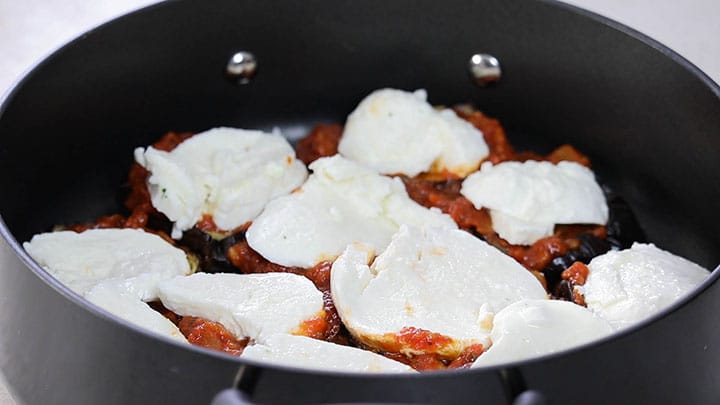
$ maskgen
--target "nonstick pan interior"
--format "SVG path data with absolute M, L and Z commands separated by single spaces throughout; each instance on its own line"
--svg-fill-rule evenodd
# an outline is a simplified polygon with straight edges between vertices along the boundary
M 15 240 L 22 242 L 54 225 L 87 221 L 118 211 L 117 190 L 124 183 L 134 147 L 147 145 L 169 130 L 197 131 L 220 125 L 267 129 L 277 126 L 291 136 L 302 134 L 317 122 L 341 122 L 363 96 L 377 88 L 427 89 L 432 104 L 472 103 L 504 124 L 514 145 L 543 152 L 568 142 L 590 156 L 601 179 L 629 201 L 651 242 L 711 269 L 720 263 L 717 203 L 720 198 L 720 105 L 718 87 L 678 56 L 628 30 L 615 30 L 612 23 L 587 17 L 568 7 L 546 1 L 420 2 L 346 1 L 273 4 L 224 0 L 208 5 L 192 1 L 163 3 L 99 28 L 79 39 L 36 68 L 6 100 L 0 121 L 0 214 Z M 501 61 L 504 78 L 494 86 L 480 89 L 469 78 L 466 66 L 471 55 L 478 52 L 490 53 Z M 256 54 L 259 74 L 247 84 L 239 85 L 224 75 L 229 56 L 242 49 Z M 621 354 L 638 345 L 628 338 L 619 342 Z M 561 359 L 549 368 L 559 374 L 571 365 Z M 529 376 L 540 376 L 543 366 L 532 363 Z M 615 360 L 609 358 L 603 367 L 614 371 Z M 699 322 L 699 315 L 685 311 L 682 315 Z M 443 377 L 462 386 L 468 380 Z M 712 389 L 698 390 L 697 399 Z

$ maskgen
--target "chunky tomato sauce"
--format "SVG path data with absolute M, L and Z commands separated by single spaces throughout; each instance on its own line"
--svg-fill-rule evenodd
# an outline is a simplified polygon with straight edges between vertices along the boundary
M 101 217 L 94 222 L 70 225 L 64 228 L 71 231 L 80 232 L 91 229 L 107 229 L 111 228 L 122 229 L 126 228 L 141 229 L 145 231 L 159 236 L 169 243 L 178 247 L 184 250 L 188 253 L 192 253 L 189 250 L 181 246 L 177 246 L 176 242 L 166 233 L 163 231 L 150 228 L 147 226 L 148 216 L 141 212 L 133 212 L 129 217 L 125 217 L 119 214 L 110 215 Z
M 125 228 L 144 228 L 147 222 L 147 216 L 137 216 L 125 217 L 119 214 L 115 214 L 113 215 L 105 216 L 101 217 L 94 222 L 70 225 L 65 229 L 77 232 L 82 232 L 89 229 Z
M 589 274 L 589 268 L 584 263 L 580 262 L 575 262 L 568 268 L 562 273 L 561 278 L 564 280 L 568 280 L 574 285 L 584 285 L 586 281 Z
M 219 227 L 216 225 L 212 216 L 207 214 L 203 214 L 201 218 L 195 225 L 199 229 L 205 232 L 215 232 L 219 231 Z
M 509 142 L 503 127 L 498 120 L 491 118 L 469 106 L 462 106 L 454 108 L 455 113 L 461 118 L 465 119 L 482 132 L 485 141 L 490 151 L 487 161 L 491 162 L 494 164 L 509 160 L 516 160 L 517 156 L 513 147 Z
M 238 339 L 220 323 L 210 321 L 200 318 L 187 316 L 180 319 L 178 326 L 180 330 L 190 343 L 199 346 L 224 352 L 233 355 L 240 356 L 250 340 L 246 339 Z
M 179 322 L 182 317 L 176 314 L 168 309 L 159 301 L 148 302 L 149 306 L 171 321 L 171 322 L 177 326 Z
M 405 327 L 397 333 L 384 335 L 387 343 L 383 343 L 383 350 L 391 352 L 398 352 L 405 350 L 430 354 L 437 353 L 453 343 L 453 339 L 444 335 L 415 327 Z
M 233 355 L 240 355 L 249 342 L 249 339 L 239 339 L 232 333 L 225 328 L 222 324 L 197 317 L 188 316 L 184 317 L 178 315 L 168 309 L 158 301 L 148 303 L 151 307 L 175 324 L 190 343 L 199 346 L 224 352 Z
M 493 233 L 491 219 L 486 209 L 477 210 L 469 200 L 460 194 L 462 181 L 457 179 L 450 179 L 435 181 L 419 177 L 413 178 L 401 177 L 411 199 L 428 208 L 434 207 L 438 208 L 453 218 L 460 228 L 483 235 Z
M 566 286 L 568 298 L 575 303 L 582 306 L 587 306 L 584 297 L 576 287 L 584 285 L 590 273 L 588 266 L 581 262 L 576 262 L 561 273 L 562 283 L 568 284 Z
M 328 328 L 328 323 L 326 313 L 325 311 L 304 321 L 292 334 L 306 336 L 317 339 L 324 340 L 326 336 Z
M 461 106 L 454 109 L 457 115 L 471 123 L 483 133 L 484 139 L 489 148 L 490 154 L 486 160 L 495 164 L 506 161 L 546 160 L 555 163 L 562 161 L 572 161 L 590 167 L 590 160 L 584 155 L 570 145 L 562 145 L 546 156 L 543 156 L 533 152 L 516 152 L 510 143 L 502 126 L 498 120 L 491 118 L 469 106 Z
M 322 157 L 334 156 L 338 151 L 338 145 L 344 128 L 338 124 L 319 124 L 313 128 L 309 134 L 298 142 L 296 146 L 296 151 L 297 157 L 307 165 Z
M 418 371 L 427 371 L 449 369 L 456 369 L 469 368 L 472 364 L 484 351 L 484 346 L 479 344 L 469 346 L 462 351 L 459 356 L 452 360 L 445 359 L 435 354 L 406 355 L 394 352 L 381 352 L 384 356 L 407 365 Z
M 208 214 L 202 214 L 201 218 L 195 225 L 196 228 L 204 232 L 212 235 L 216 239 L 222 239 L 227 236 L 235 234 L 244 230 L 248 228 L 250 224 L 249 222 L 239 226 L 237 228 L 230 230 L 225 230 L 216 225 L 212 216 Z
M 604 239 L 607 234 L 606 226 L 596 225 L 565 227 L 560 225 L 556 227 L 554 235 L 536 241 L 533 245 L 527 246 L 511 245 L 497 236 L 493 240 L 493 244 L 499 247 L 530 270 L 541 270 L 550 264 L 553 258 L 565 255 L 570 249 L 576 249 L 579 245 L 578 237 L 582 234 L 589 234 Z
M 468 347 L 454 360 L 447 366 L 448 369 L 452 369 L 469 368 L 475 361 L 485 350 L 483 344 L 476 344 Z

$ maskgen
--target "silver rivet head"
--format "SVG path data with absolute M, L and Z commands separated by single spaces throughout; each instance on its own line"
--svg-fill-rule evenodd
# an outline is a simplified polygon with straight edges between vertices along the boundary
M 476 84 L 483 87 L 499 81 L 502 75 L 502 71 L 498 59 L 491 55 L 479 53 L 473 55 L 470 59 L 468 65 L 469 72 Z
M 230 59 L 226 67 L 226 73 L 229 78 L 235 80 L 242 84 L 249 82 L 252 77 L 256 74 L 257 68 L 257 60 L 253 54 L 245 51 L 241 51 L 234 54 Z

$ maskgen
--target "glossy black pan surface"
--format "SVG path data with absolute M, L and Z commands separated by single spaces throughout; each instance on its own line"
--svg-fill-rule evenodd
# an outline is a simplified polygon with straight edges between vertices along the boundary
M 118 210 L 115 196 L 126 175 L 134 147 L 152 142 L 167 130 L 201 130 L 220 125 L 254 128 L 280 127 L 294 135 L 321 121 L 341 122 L 358 101 L 371 90 L 388 86 L 407 89 L 426 88 L 434 105 L 469 101 L 503 122 L 514 144 L 543 152 L 567 142 L 590 155 L 597 173 L 631 203 L 651 242 L 713 269 L 720 260 L 717 202 L 720 198 L 720 91 L 707 78 L 670 51 L 614 24 L 552 2 L 512 0 L 462 1 L 319 1 L 264 3 L 226 0 L 213 2 L 189 1 L 163 3 L 99 28 L 67 46 L 33 71 L 6 100 L 0 121 L 0 213 L 5 224 L 0 286 L 0 365 L 19 398 L 28 403 L 206 403 L 220 389 L 231 386 L 241 365 L 236 359 L 173 345 L 150 337 L 96 312 L 43 276 L 39 278 L 18 244 L 54 224 L 86 221 Z M 666 402 L 703 403 L 720 397 L 720 327 L 713 312 L 720 307 L 720 287 L 715 273 L 700 295 L 650 325 L 583 350 L 502 370 L 476 370 L 391 378 L 348 376 L 262 368 L 255 392 L 256 401 L 276 403 L 363 400 L 447 403 L 504 402 L 526 388 L 538 390 L 553 403 Z M 498 86 L 482 89 L 473 85 L 466 72 L 467 60 L 475 52 L 491 53 L 501 61 L 505 74 Z M 258 76 L 241 87 L 223 77 L 228 58 L 239 49 L 253 52 L 259 60 Z

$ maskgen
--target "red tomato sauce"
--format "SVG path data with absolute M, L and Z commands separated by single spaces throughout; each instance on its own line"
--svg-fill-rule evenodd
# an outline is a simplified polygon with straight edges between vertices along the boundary
M 316 316 L 310 318 L 304 321 L 293 334 L 298 335 L 307 336 L 316 339 L 324 340 L 328 329 L 328 323 L 325 310 L 322 313 Z
M 176 325 L 182 333 L 191 344 L 211 349 L 221 351 L 233 355 L 240 355 L 249 342 L 249 339 L 239 339 L 221 324 L 198 317 L 187 316 L 183 317 L 166 308 L 160 301 L 155 301 L 147 304 L 152 308 L 164 316 Z
M 454 369 L 469 368 L 475 361 L 484 351 L 484 348 L 482 344 L 476 344 L 468 347 L 461 353 L 459 357 L 452 361 L 447 367 L 449 369 Z
M 456 369 L 469 368 L 476 359 L 484 352 L 484 348 L 482 344 L 476 344 L 467 347 L 461 352 L 459 356 L 451 360 L 446 359 L 436 354 L 424 354 L 409 356 L 400 353 L 386 352 L 380 352 L 383 356 L 410 366 L 414 369 L 420 371 L 427 371 L 449 369 Z
M 313 128 L 309 134 L 298 142 L 296 146 L 297 157 L 307 165 L 322 157 L 327 157 L 335 155 L 338 151 L 338 147 L 344 126 L 337 124 L 319 124 Z
M 571 288 L 571 298 L 574 303 L 583 306 L 587 306 L 584 297 L 576 287 L 584 285 L 590 273 L 588 266 L 581 262 L 576 262 L 561 273 L 561 278 L 570 282 Z
M 237 356 L 241 355 L 248 343 L 250 339 L 238 339 L 220 323 L 214 322 L 196 317 L 185 316 L 181 318 L 178 325 L 179 329 L 191 344 L 211 349 L 220 351 Z
M 589 268 L 584 263 L 580 262 L 575 262 L 560 275 L 563 280 L 569 280 L 573 286 L 580 285 L 580 286 L 584 285 L 586 281 L 589 274 Z
M 415 327 L 405 327 L 397 333 L 385 335 L 386 339 L 393 343 L 383 344 L 382 349 L 389 352 L 399 352 L 404 349 L 407 349 L 428 354 L 436 353 L 449 345 L 453 343 L 453 339 L 444 335 Z
M 219 235 L 218 239 L 222 239 L 224 237 L 235 234 L 239 232 L 248 228 L 250 224 L 250 222 L 241 225 L 234 229 L 230 230 L 226 230 L 219 227 L 214 221 L 213 217 L 208 214 L 202 214 L 201 218 L 195 225 L 198 229 L 206 233 L 214 234 Z

